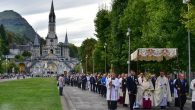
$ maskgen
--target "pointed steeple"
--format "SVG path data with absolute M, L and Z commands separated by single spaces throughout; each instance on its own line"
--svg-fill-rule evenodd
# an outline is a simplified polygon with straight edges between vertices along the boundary
M 37 33 L 36 33 L 34 41 L 34 46 L 39 46 L 40 44 L 39 43 L 39 39 Z
M 67 32 L 66 30 L 65 41 L 64 43 L 66 47 L 68 44 L 68 39 Z
M 52 1 L 49 17 L 49 22 L 51 23 L 55 23 L 55 14 L 54 9 L 53 0 Z
M 54 14 L 54 11 L 53 0 L 52 1 L 50 13 L 53 12 Z

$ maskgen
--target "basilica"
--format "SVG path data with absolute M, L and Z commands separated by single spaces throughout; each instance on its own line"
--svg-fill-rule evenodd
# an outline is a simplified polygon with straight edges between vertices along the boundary
M 35 75 L 42 74 L 49 74 L 47 73 L 56 74 L 61 74 L 65 72 L 63 71 L 67 71 L 67 72 L 71 71 L 78 62 L 78 60 L 73 58 L 70 58 L 69 52 L 68 41 L 68 36 L 66 31 L 65 38 L 65 39 L 63 43 L 58 43 L 58 37 L 56 33 L 56 17 L 54 9 L 53 0 L 51 6 L 51 7 L 49 15 L 49 22 L 48 29 L 48 33 L 46 37 L 46 43 L 44 46 L 40 46 L 40 43 L 39 38 L 36 34 L 34 41 L 31 52 L 32 52 L 32 60 L 26 65 L 30 68 L 30 72 Z

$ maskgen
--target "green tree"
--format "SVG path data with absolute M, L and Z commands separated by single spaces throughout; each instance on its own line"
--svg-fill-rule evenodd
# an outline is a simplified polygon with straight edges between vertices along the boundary
M 82 67 L 84 68 L 84 72 L 86 72 L 86 63 L 87 65 L 87 72 L 92 73 L 93 69 L 93 64 L 92 55 L 93 51 L 95 48 L 95 46 L 97 42 L 95 39 L 91 38 L 90 39 L 86 39 L 85 42 L 84 40 L 80 48 L 80 53 L 79 51 L 82 62 Z
M 77 58 L 78 58 L 79 54 L 78 53 L 78 47 L 73 44 L 69 44 L 70 56 L 70 57 Z
M 182 15 L 183 17 L 183 22 L 188 30 L 188 27 L 193 35 L 194 33 L 195 35 L 195 2 L 191 1 L 191 3 L 187 4 L 185 10 L 184 14 Z M 188 13 L 187 5 L 189 5 L 189 11 Z M 189 19 L 190 22 L 188 22 Z
M 23 56 L 19 54 L 20 55 L 16 55 L 15 57 L 16 61 L 23 62 L 24 61 L 24 57 Z
M 95 47 L 93 54 L 95 65 L 95 71 L 98 72 L 104 72 L 105 70 L 105 59 L 107 63 L 106 64 L 107 70 L 109 69 L 111 64 L 112 48 L 111 30 L 111 25 L 110 12 L 106 9 L 102 9 L 97 13 L 96 18 L 94 22 L 95 22 L 95 28 L 96 34 L 95 34 L 98 39 L 98 41 Z M 106 47 L 106 52 L 105 49 L 105 44 L 107 44 Z
M 111 61 L 113 65 L 114 69 L 115 72 L 118 73 L 126 72 L 127 68 L 127 62 L 126 57 L 127 59 L 127 54 L 123 51 L 126 51 L 126 47 L 125 45 L 127 41 L 126 42 L 127 37 L 126 36 L 126 31 L 125 34 L 119 24 L 121 19 L 123 15 L 124 17 L 124 10 L 126 9 L 128 2 L 132 2 L 128 0 L 114 0 L 112 5 L 111 16 L 111 31 L 112 47 L 112 61 Z
M 187 31 L 189 29 L 191 36 L 191 61 L 193 61 L 195 60 L 195 48 L 193 44 L 195 43 L 195 1 L 191 1 L 190 3 L 185 5 L 186 7 L 184 8 L 185 10 L 182 15 L 183 18 L 182 21 L 186 28 Z M 193 62 L 192 63 L 192 69 L 194 72 L 195 68 L 194 70 L 195 66 L 195 63 Z M 188 11 L 187 6 L 189 6 L 189 13 Z M 187 38 L 187 35 L 186 36 Z
M 3 25 L 1 23 L 0 28 L 0 33 L 1 45 L 0 43 L 1 47 L 0 45 L 1 49 L 0 47 L 1 50 L 0 51 L 3 53 L 1 54 L 7 55 L 9 52 L 9 44 L 8 39 L 6 33 L 6 32 Z
M 160 63 L 154 62 L 139 62 L 138 67 L 136 62 L 131 63 L 131 67 L 135 70 L 138 68 L 161 68 L 169 70 L 173 68 L 179 68 L 183 70 L 186 70 L 188 63 L 188 51 L 187 46 L 188 42 L 187 37 L 187 30 L 185 26 L 190 28 L 192 33 L 194 34 L 194 6 L 192 2 L 191 4 L 190 13 L 185 13 L 187 8 L 181 1 L 175 0 L 113 0 L 112 9 L 109 11 L 105 9 L 100 9 L 96 16 L 95 22 L 96 36 L 98 39 L 94 52 L 94 57 L 96 66 L 96 70 L 103 71 L 104 67 L 104 61 L 105 57 L 109 58 L 107 67 L 112 64 L 113 64 L 115 72 L 118 73 L 127 72 L 128 45 L 128 38 L 126 35 L 128 26 L 132 29 L 130 34 L 131 38 L 131 53 L 138 48 L 178 48 L 178 59 L 168 61 L 164 61 Z M 193 56 L 195 53 L 194 45 L 191 45 L 192 51 L 192 61 L 194 57 Z M 105 56 L 104 44 L 107 43 L 107 54 L 108 56 Z M 192 35 L 192 44 L 195 43 L 194 35 Z M 185 20 L 189 18 L 191 24 L 188 24 Z M 183 14 L 184 21 L 185 25 L 181 22 L 182 16 Z M 195 67 L 195 63 L 191 62 L 193 66 L 191 67 Z
M 32 54 L 28 51 L 24 51 L 22 54 L 22 56 L 26 58 L 27 57 L 31 57 Z

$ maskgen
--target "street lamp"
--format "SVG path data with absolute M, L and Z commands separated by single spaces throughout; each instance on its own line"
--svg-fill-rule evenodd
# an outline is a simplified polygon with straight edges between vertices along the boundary
M 107 56 L 106 58 L 107 54 L 106 52 L 107 44 L 107 43 L 104 44 L 105 52 L 105 73 L 107 73 L 107 69 L 106 64 L 107 66 L 107 60 L 106 62 L 107 58 L 106 60 Z
M 129 45 L 128 58 L 128 75 L 130 72 L 130 68 L 131 70 L 130 65 L 130 35 L 131 29 L 129 27 L 127 33 L 126 34 L 128 38 L 129 36 Z
M 86 75 L 87 73 L 87 61 L 88 55 L 86 55 L 85 59 L 86 57 Z
M 190 34 L 190 30 L 188 26 L 188 62 L 189 60 L 188 65 L 189 79 L 189 85 L 191 81 L 191 47 Z M 188 14 L 190 10 L 190 0 L 183 0 L 183 3 L 186 4 L 187 4 L 188 8 Z M 190 23 L 189 17 L 188 19 L 188 23 Z
M 93 75 L 94 73 L 94 50 L 92 54 L 93 64 Z
M 80 62 L 80 72 L 83 73 L 82 63 L 82 59 Z
M 7 71 L 7 54 L 6 56 L 6 64 L 5 62 L 6 66 L 5 64 L 6 68 L 6 74 L 8 74 Z

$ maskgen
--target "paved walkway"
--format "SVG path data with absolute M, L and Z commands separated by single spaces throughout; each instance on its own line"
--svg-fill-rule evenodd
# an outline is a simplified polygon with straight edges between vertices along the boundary
M 16 78 L 14 79 L 0 79 L 0 82 L 10 81 L 14 80 L 18 80 Z
M 82 90 L 75 87 L 66 86 L 64 89 L 64 93 L 63 91 L 64 96 L 61 97 L 61 101 L 63 105 L 63 110 L 107 110 L 107 104 L 105 98 L 102 97 L 98 94 L 88 91 L 82 91 Z M 189 100 L 185 106 L 184 110 L 191 110 L 191 105 Z M 126 107 L 122 107 L 122 105 L 118 105 L 118 109 L 116 110 L 130 110 Z M 167 108 L 166 110 L 178 110 L 180 109 L 173 107 L 169 107 L 171 108 Z M 154 108 L 151 110 L 161 110 L 158 108 Z
M 98 94 L 88 91 L 81 91 L 83 90 L 76 88 L 78 87 L 74 87 L 66 86 L 64 89 L 64 96 L 61 97 L 61 100 L 66 103 L 63 105 L 67 107 L 63 107 L 64 110 L 107 110 L 107 104 L 105 98 L 102 97 Z M 124 108 L 120 105 L 119 104 L 118 110 L 129 110 L 126 108 Z M 62 99 L 64 98 L 65 100 Z

